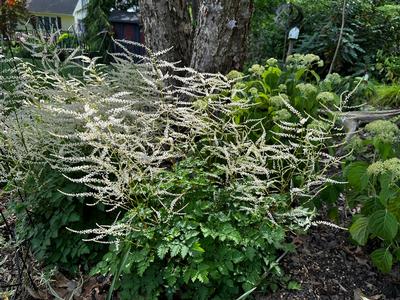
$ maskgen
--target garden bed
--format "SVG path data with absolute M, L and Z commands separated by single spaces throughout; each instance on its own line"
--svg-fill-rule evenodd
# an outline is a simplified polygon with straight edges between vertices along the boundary
M 313 228 L 307 235 L 295 237 L 294 241 L 297 245 L 297 252 L 285 257 L 282 261 L 282 265 L 285 271 L 289 275 L 301 285 L 301 289 L 292 291 L 282 290 L 268 297 L 260 297 L 259 300 L 289 299 L 361 299 L 361 295 L 369 299 L 400 299 L 400 271 L 397 266 L 390 274 L 384 275 L 371 266 L 369 258 L 364 250 L 350 242 L 348 232 L 340 229 L 335 229 L 321 225 L 317 228 Z

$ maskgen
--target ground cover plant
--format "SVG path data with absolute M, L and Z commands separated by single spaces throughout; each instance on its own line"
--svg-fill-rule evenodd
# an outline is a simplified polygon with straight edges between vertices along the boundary
M 376 249 L 371 253 L 372 262 L 383 272 L 389 272 L 394 264 L 400 260 L 398 227 L 399 223 L 399 197 L 398 174 L 399 167 L 398 150 L 398 136 L 399 130 L 396 124 L 385 120 L 378 120 L 368 124 L 365 129 L 367 134 L 363 139 L 357 136 L 353 140 L 355 156 L 356 160 L 348 164 L 345 171 L 349 184 L 349 203 L 352 207 L 359 206 L 360 210 L 354 217 L 353 223 L 349 230 L 354 240 L 361 245 L 365 245 L 369 240 L 373 240 Z M 373 149 L 368 152 L 368 148 Z
M 182 69 L 160 59 L 161 53 L 152 53 L 150 49 L 139 65 L 132 62 L 138 58 L 129 53 L 113 55 L 113 65 L 106 67 L 74 50 L 65 60 L 61 61 L 56 49 L 36 54 L 44 62 L 40 67 L 16 60 L 19 74 L 18 89 L 3 90 L 1 166 L 7 192 L 15 196 L 18 192 L 29 193 L 28 202 L 13 201 L 23 227 L 32 215 L 36 229 L 20 238 L 30 238 L 35 252 L 46 264 L 60 266 L 67 261 L 82 265 L 80 270 L 92 266 L 100 250 L 87 240 L 111 244 L 109 251 L 91 272 L 114 276 L 109 295 L 118 288 L 121 299 L 130 299 L 133 295 L 147 299 L 162 297 L 196 298 L 201 299 L 235 297 L 256 290 L 273 290 L 283 282 L 278 262 L 281 255 L 294 248 L 284 239 L 287 233 L 307 230 L 313 223 L 315 212 L 310 204 L 327 183 L 338 183 L 329 178 L 329 171 L 340 166 L 340 158 L 336 157 L 331 134 L 336 131 L 336 109 L 341 109 L 339 96 L 331 92 L 318 90 L 319 79 L 311 66 L 320 63 L 316 56 L 295 56 L 289 68 L 281 70 L 273 60 L 265 66 L 254 66 L 250 80 L 241 76 L 202 74 L 188 68 Z M 61 254 L 60 250 L 72 232 L 86 241 Z M 269 111 L 275 123 L 257 114 L 259 109 Z M 43 229 L 46 224 L 53 226 L 48 238 L 43 239 Z M 278 93 L 285 86 L 293 92 Z M 42 201 L 49 203 L 43 211 Z M 307 92 L 314 96 L 308 102 Z M 327 107 L 338 104 L 334 111 Z M 318 108 L 324 109 L 323 118 Z

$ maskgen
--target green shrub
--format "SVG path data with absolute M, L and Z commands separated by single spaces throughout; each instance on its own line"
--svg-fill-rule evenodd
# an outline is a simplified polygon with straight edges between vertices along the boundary
M 377 52 L 376 64 L 375 65 L 376 76 L 386 83 L 399 83 L 400 81 L 400 57 L 398 56 L 393 55 L 389 56 L 384 54 L 381 50 Z
M 27 180 L 24 187 L 20 187 L 24 194 L 23 199 L 12 201 L 13 211 L 17 217 L 16 230 L 17 236 L 20 241 L 28 241 L 36 258 L 48 266 L 56 266 L 62 270 L 74 273 L 81 271 L 88 272 L 93 265 L 97 263 L 107 248 L 103 245 L 86 242 L 82 242 L 82 237 L 66 229 L 80 230 L 85 229 L 88 225 L 95 226 L 95 221 L 105 221 L 111 217 L 100 208 L 90 210 L 85 204 L 84 200 L 65 195 L 85 191 L 87 187 L 72 183 L 59 172 L 46 168 L 37 175 L 32 174 Z
M 287 231 L 307 230 L 312 224 L 315 213 L 308 205 L 327 183 L 336 183 L 328 177 L 331 170 L 340 164 L 331 145 L 337 114 L 329 111 L 321 118 L 317 109 L 337 100 L 335 94 L 321 94 L 315 82 L 320 79 L 310 67 L 320 62 L 317 56 L 294 56 L 287 69 L 282 70 L 270 59 L 267 66 L 252 66 L 250 81 L 237 82 L 238 73 L 232 74 L 236 82 L 218 74 L 202 74 L 188 68 L 184 78 L 173 75 L 177 85 L 170 85 L 171 74 L 181 74 L 181 70 L 161 60 L 149 50 L 150 57 L 144 57 L 141 64 L 132 64 L 132 57 L 116 55 L 108 73 L 93 59 L 80 56 L 76 50 L 64 61 L 55 61 L 52 52 L 42 55 L 44 70 L 29 65 L 25 73 L 23 100 L 10 114 L 1 114 L 0 149 L 4 154 L 0 160 L 2 175 L 8 181 L 15 180 L 14 188 L 22 187 L 29 192 L 31 174 L 42 174 L 44 183 L 54 180 L 52 185 L 38 189 L 34 185 L 31 202 L 43 224 L 55 223 L 54 232 L 64 232 L 64 225 L 70 226 L 93 241 L 112 243 L 111 248 L 93 272 L 100 271 L 114 276 L 113 289 L 118 287 L 122 298 L 188 297 L 201 299 L 235 297 L 258 288 L 273 289 L 282 277 L 277 260 L 281 253 L 292 248 L 284 241 Z M 117 214 L 113 222 L 99 221 L 96 209 L 88 221 L 88 228 L 81 230 L 76 214 L 48 217 L 45 206 L 34 206 L 47 201 L 55 211 L 61 201 L 68 203 L 69 197 L 53 190 L 69 190 L 74 189 L 73 211 L 80 210 L 83 204 L 97 204 L 101 213 L 104 206 L 110 218 Z M 72 66 L 82 69 L 79 77 L 66 76 L 62 71 Z M 47 240 L 37 247 L 49 254 Z M 49 241 L 64 245 L 63 235 Z M 59 174 L 63 174 L 75 187 L 70 187 Z M 66 258 L 75 260 L 73 250 Z M 36 231 L 41 233 L 44 226 L 40 225 Z
M 245 103 L 250 107 L 244 110 L 239 108 L 234 114 L 234 118 L 237 123 L 249 122 L 262 123 L 263 128 L 279 130 L 275 123 L 281 121 L 294 121 L 297 117 L 291 112 L 288 106 L 292 106 L 301 113 L 317 116 L 319 109 L 331 108 L 339 105 L 339 96 L 329 90 L 324 90 L 319 87 L 320 79 L 314 69 L 324 65 L 319 57 L 311 54 L 305 55 L 300 55 L 296 54 L 288 58 L 288 62 L 286 66 L 280 67 L 276 59 L 269 59 L 264 67 L 256 63 L 248 69 L 249 77 L 238 81 L 233 87 L 232 97 L 232 101 Z M 233 73 L 227 75 L 232 77 Z
M 399 246 L 400 236 L 398 228 L 400 223 L 400 160 L 397 158 L 399 154 L 399 128 L 391 121 L 378 120 L 367 125 L 365 129 L 368 134 L 366 139 L 357 141 L 358 158 L 363 160 L 355 161 L 347 165 L 344 173 L 348 183 L 348 202 L 351 207 L 360 207 L 361 211 L 353 217 L 353 222 L 349 230 L 352 237 L 358 244 L 364 245 L 372 239 L 379 248 L 371 252 L 371 259 L 375 266 L 383 272 L 389 272 L 394 264 L 400 260 L 400 250 Z M 364 150 L 372 148 L 374 153 Z
M 292 249 L 285 241 L 285 228 L 265 218 L 265 207 L 253 212 L 239 209 L 245 200 L 240 201 L 235 198 L 235 191 L 223 186 L 216 177 L 208 175 L 220 173 L 215 166 L 213 170 L 203 161 L 196 159 L 187 159 L 180 162 L 171 171 L 164 171 L 147 186 L 151 187 L 162 181 L 162 188 L 172 195 L 161 200 L 165 203 L 173 203 L 176 195 L 184 195 L 178 200 L 187 205 L 179 213 L 168 216 L 168 211 L 160 205 L 160 199 L 151 197 L 145 203 L 130 211 L 121 222 L 136 227 L 114 247 L 93 272 L 99 271 L 105 274 L 115 274 L 123 259 L 121 278 L 116 287 L 120 288 L 120 299 L 131 299 L 133 294 L 138 299 L 157 299 L 161 297 L 171 299 L 178 294 L 181 299 L 231 299 L 259 285 L 264 289 L 270 289 L 278 282 L 282 272 L 276 262 L 280 252 Z M 287 212 L 289 203 L 283 195 L 278 198 L 271 197 L 264 205 L 273 206 L 275 212 Z M 152 222 L 154 215 L 153 209 L 157 211 L 161 218 L 166 218 L 164 222 L 157 222 L 150 226 L 145 224 Z
M 376 86 L 376 96 L 373 100 L 372 103 L 378 106 L 381 106 L 399 107 L 400 103 L 400 84 L 393 84 L 391 85 L 380 85 Z

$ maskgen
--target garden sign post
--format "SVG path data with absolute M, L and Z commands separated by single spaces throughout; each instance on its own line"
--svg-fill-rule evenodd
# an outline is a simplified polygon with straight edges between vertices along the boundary
M 286 57 L 286 60 L 292 54 L 295 41 L 298 39 L 300 30 L 299 27 L 296 26 L 290 29 L 292 30 L 289 31 L 288 38 L 289 42 L 288 49 Z

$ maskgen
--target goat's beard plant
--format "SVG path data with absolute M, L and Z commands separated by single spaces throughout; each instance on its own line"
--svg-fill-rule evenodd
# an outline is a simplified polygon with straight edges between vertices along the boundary
M 112 224 L 103 224 L 97 219 L 98 227 L 77 232 L 89 240 L 111 244 L 110 251 L 92 272 L 112 274 L 122 280 L 115 283 L 122 299 L 155 299 L 159 296 L 204 299 L 227 299 L 258 286 L 274 288 L 281 271 L 276 261 L 281 253 L 292 249 L 285 241 L 286 231 L 307 229 L 312 223 L 314 212 L 302 206 L 320 192 L 324 183 L 331 182 L 327 172 L 339 164 L 340 159 L 325 151 L 335 124 L 335 117 L 323 121 L 323 126 L 310 116 L 304 116 L 282 97 L 282 102 L 293 117 L 288 121 L 277 122 L 279 130 L 273 133 L 276 143 L 267 138 L 268 130 L 254 120 L 238 124 L 234 120 L 235 111 L 248 109 L 247 101 L 230 101 L 234 82 L 219 74 L 204 74 L 160 60 L 163 53 L 153 53 L 147 48 L 148 57 L 138 57 L 128 51 L 125 42 L 118 44 L 125 53 L 112 55 L 114 63 L 108 67 L 96 64 L 96 60 L 80 55 L 75 51 L 62 63 L 55 52 L 38 54 L 43 63 L 39 68 L 19 61 L 20 84 L 13 93 L 4 94 L 3 107 L 11 96 L 21 101 L 1 115 L 1 170 L 10 187 L 17 189 L 24 186 L 24 180 L 46 167 L 62 172 L 70 181 L 87 186 L 87 191 L 68 195 L 91 200 L 86 205 L 103 205 L 111 212 L 117 212 L 119 216 Z

